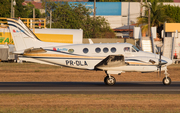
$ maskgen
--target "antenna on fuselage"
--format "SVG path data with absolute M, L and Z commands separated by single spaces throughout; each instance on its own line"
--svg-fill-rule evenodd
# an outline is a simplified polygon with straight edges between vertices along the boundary
M 89 39 L 89 44 L 94 44 L 92 40 L 89 38 L 88 41 Z

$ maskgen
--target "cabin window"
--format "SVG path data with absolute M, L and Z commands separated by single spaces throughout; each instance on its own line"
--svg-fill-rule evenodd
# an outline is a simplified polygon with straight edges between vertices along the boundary
M 101 49 L 99 47 L 95 49 L 96 53 L 100 53 L 101 51 Z
M 115 53 L 116 52 L 116 48 L 114 47 L 112 47 L 111 50 L 112 53 Z
M 124 47 L 124 52 L 130 52 L 130 47 Z
M 88 53 L 89 49 L 88 51 L 88 48 L 84 48 L 83 51 L 84 53 Z
M 109 50 L 106 46 L 103 50 L 104 53 L 107 53 Z

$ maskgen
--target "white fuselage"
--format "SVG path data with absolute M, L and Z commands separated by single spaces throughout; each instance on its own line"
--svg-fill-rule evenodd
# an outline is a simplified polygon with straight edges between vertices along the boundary
M 110 73 L 115 74 L 120 73 L 124 71 L 131 71 L 150 72 L 157 71 L 157 66 L 159 62 L 159 55 L 147 52 L 141 51 L 136 50 L 136 48 L 134 48 L 132 44 L 124 43 L 114 43 L 106 44 L 102 43 L 104 44 L 76 44 L 51 47 L 42 48 L 48 52 L 42 53 L 33 53 L 25 54 L 19 58 L 23 60 L 47 64 L 58 65 L 66 66 L 74 68 L 85 69 L 94 70 L 96 65 L 105 58 L 110 55 L 123 55 L 126 63 L 130 64 L 129 65 L 123 66 L 111 67 L 107 67 L 102 70 L 108 70 L 109 72 Z M 166 62 L 166 66 L 171 64 L 172 63 L 171 59 L 162 56 L 162 58 L 161 62 Z M 152 60 L 156 62 L 152 64 L 152 63 L 148 60 Z M 163 66 L 161 70 L 164 70 Z

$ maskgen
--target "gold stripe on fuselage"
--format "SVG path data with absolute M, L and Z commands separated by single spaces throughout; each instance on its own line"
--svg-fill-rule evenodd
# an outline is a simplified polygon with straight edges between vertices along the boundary
M 150 65 L 149 63 L 141 63 L 141 62 L 126 62 L 130 64 L 135 64 L 135 65 Z M 151 64 L 152 65 L 152 64 Z
M 34 54 L 31 53 L 27 54 L 23 54 L 23 56 L 34 57 L 54 57 L 67 58 L 85 58 L 98 59 L 103 59 L 106 57 L 97 57 L 85 56 L 81 56 L 69 55 L 55 54 L 45 54 L 47 53 L 43 54 L 42 53 L 38 54 L 40 53 L 36 54 L 38 53 Z

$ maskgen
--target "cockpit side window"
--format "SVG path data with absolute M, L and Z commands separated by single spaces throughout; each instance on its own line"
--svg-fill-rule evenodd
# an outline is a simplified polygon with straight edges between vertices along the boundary
M 137 51 L 133 48 L 132 47 L 132 52 L 136 52 Z
M 124 47 L 124 52 L 130 52 L 130 47 Z
M 139 52 L 139 49 L 133 45 L 132 47 L 132 51 L 133 53 L 133 49 L 138 52 Z

